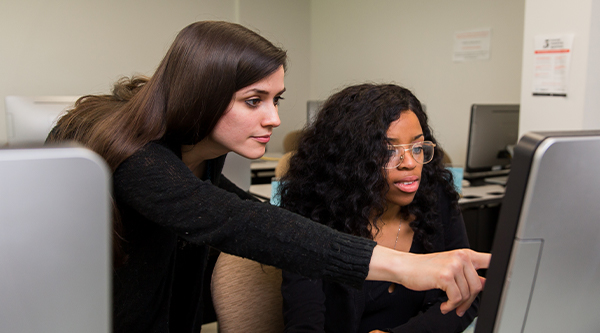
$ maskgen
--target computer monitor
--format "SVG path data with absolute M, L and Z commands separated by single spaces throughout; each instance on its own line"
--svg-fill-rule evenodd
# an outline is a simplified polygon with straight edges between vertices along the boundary
M 22 148 L 0 148 L 0 332 L 107 332 L 111 331 L 111 281 L 112 273 L 111 254 L 110 171 L 103 159 L 90 150 L 79 147 L 63 146 L 57 147 Z
M 7 132 L 8 141 L 9 145 L 20 144 L 30 144 L 43 143 L 56 121 L 59 115 L 65 110 L 73 105 L 79 96 L 5 96 Z
M 475 329 L 475 333 L 506 332 L 597 332 L 600 328 L 600 317 L 598 313 L 600 294 L 600 214 L 597 207 L 600 196 L 600 131 L 527 133 L 515 147 L 513 163 L 501 210 L 491 253 L 492 257 L 482 297 L 478 320 Z
M 470 124 L 465 167 L 464 170 L 464 178 L 472 182 L 481 181 L 487 177 L 501 176 L 508 174 L 511 166 L 511 150 L 518 141 L 519 111 L 519 105 L 513 104 L 474 104 L 471 108 Z

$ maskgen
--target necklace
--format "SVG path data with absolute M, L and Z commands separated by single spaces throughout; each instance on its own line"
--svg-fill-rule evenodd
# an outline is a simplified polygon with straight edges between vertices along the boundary
M 394 249 L 396 249 L 398 239 L 400 230 L 401 228 L 401 223 L 399 223 L 398 231 L 397 234 L 394 246 Z

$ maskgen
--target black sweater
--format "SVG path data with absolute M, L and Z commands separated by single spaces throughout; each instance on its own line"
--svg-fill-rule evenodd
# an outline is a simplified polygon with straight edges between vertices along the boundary
M 359 287 L 367 275 L 374 242 L 340 233 L 282 209 L 251 200 L 247 194 L 220 175 L 225 156 L 209 161 L 206 181 L 197 179 L 181 160 L 180 154 L 157 143 L 150 143 L 122 163 L 113 174 L 114 196 L 121 215 L 124 228 L 125 249 L 129 257 L 125 265 L 115 270 L 113 277 L 113 324 L 115 332 L 199 332 L 202 321 L 201 295 L 204 269 L 209 245 L 221 251 L 301 274 L 313 278 L 321 278 Z
M 362 333 L 377 329 L 389 332 L 422 332 L 440 333 L 445 332 L 461 332 L 472 322 L 478 311 L 478 299 L 474 302 L 463 317 L 457 317 L 455 310 L 443 316 L 440 309 L 440 304 L 448 299 L 442 290 L 432 290 L 424 292 L 416 292 L 399 285 L 394 285 L 392 294 L 388 291 L 391 283 L 387 282 L 366 281 L 361 291 L 334 282 L 306 278 L 293 273 L 283 271 L 282 293 L 284 300 L 284 316 L 287 332 L 327 332 Z M 438 252 L 469 247 L 465 226 L 460 212 L 454 212 L 448 198 L 439 191 L 437 208 L 438 216 L 433 244 L 433 252 Z M 427 252 L 420 242 L 413 240 L 410 253 L 423 253 Z

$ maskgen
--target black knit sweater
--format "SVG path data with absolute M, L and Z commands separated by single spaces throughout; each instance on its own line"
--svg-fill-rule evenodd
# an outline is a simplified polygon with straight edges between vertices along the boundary
M 125 265 L 115 270 L 113 278 L 113 323 L 115 332 L 199 332 L 202 321 L 201 294 L 203 279 L 203 274 L 209 245 L 224 252 L 254 260 L 313 278 L 321 278 L 359 287 L 368 273 L 368 267 L 375 242 L 340 233 L 282 209 L 251 200 L 247 194 L 220 175 L 226 156 L 209 161 L 206 180 L 197 179 L 181 160 L 180 152 L 175 152 L 157 143 L 150 143 L 122 163 L 113 174 L 115 199 L 123 221 L 126 253 L 129 257 Z

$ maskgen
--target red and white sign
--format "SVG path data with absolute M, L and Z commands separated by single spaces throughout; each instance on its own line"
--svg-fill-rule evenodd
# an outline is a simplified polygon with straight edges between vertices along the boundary
M 552 36 L 536 36 L 534 41 L 533 92 L 533 96 L 554 96 L 567 97 L 567 86 L 572 49 L 573 35 L 554 35 Z

